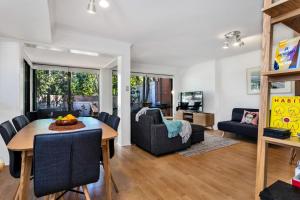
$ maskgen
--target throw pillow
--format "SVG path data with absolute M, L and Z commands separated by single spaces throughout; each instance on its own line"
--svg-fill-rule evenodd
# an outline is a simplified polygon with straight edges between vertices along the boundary
M 241 123 L 251 124 L 256 125 L 258 125 L 258 117 L 259 113 L 257 112 L 253 112 L 245 110 L 243 116 L 243 117 L 241 121 Z

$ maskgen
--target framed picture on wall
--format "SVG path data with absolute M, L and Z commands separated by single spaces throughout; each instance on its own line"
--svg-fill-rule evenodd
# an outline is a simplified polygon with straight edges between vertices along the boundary
M 248 68 L 247 71 L 246 76 L 247 74 L 247 93 L 251 95 L 258 94 L 260 93 L 261 79 L 261 68 L 259 67 L 256 67 L 252 68 Z M 292 91 L 292 83 L 289 81 L 285 82 L 275 82 L 271 84 L 271 93 L 275 94 L 276 93 L 291 93 Z

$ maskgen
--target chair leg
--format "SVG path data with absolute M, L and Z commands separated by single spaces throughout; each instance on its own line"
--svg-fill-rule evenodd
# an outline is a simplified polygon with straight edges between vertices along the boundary
M 86 200 L 90 200 L 90 196 L 88 190 L 87 185 L 83 185 L 82 187 Z
M 111 178 L 114 188 L 117 194 L 118 192 L 119 194 L 119 190 L 115 181 L 111 173 Z
M 296 149 L 295 148 L 291 148 L 290 153 L 289 165 L 290 163 L 291 165 L 294 160 L 295 160 L 296 156 Z

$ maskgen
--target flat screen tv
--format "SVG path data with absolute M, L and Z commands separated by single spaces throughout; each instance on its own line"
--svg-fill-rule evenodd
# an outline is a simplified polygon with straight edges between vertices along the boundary
M 201 111 L 203 111 L 203 92 L 201 91 L 195 91 L 191 92 L 182 92 L 180 96 L 180 102 L 187 103 L 189 107 L 193 107 L 195 104 L 200 108 L 196 110 Z

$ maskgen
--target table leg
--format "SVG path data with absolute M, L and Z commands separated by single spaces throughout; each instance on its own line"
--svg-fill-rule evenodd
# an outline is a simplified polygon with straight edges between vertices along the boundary
M 106 198 L 107 200 L 111 200 L 112 199 L 111 180 L 111 172 L 109 160 L 109 141 L 107 140 L 103 142 L 102 148 L 104 172 L 105 172 L 105 182 L 106 194 Z
M 28 190 L 30 179 L 31 170 L 32 166 L 32 155 L 29 155 L 29 153 L 23 150 L 22 155 L 21 171 L 20 178 L 20 183 L 17 194 L 15 198 L 15 199 L 26 200 L 28 197 Z

